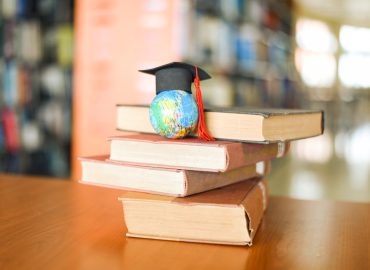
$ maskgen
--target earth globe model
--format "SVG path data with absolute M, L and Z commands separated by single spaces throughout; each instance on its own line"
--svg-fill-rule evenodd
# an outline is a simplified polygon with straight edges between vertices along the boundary
M 198 108 L 192 94 L 181 90 L 173 90 L 169 91 L 165 91 L 161 92 L 155 97 L 150 106 L 149 115 L 150 113 L 150 121 L 152 126 L 157 133 L 165 137 L 176 139 L 183 138 L 196 130 L 198 121 Z

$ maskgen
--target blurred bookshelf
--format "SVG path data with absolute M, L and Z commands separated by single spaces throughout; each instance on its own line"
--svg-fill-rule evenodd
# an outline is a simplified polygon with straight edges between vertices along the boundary
M 133 3 L 100 0 L 95 2 L 81 1 L 77 15 L 80 21 L 80 52 L 75 56 L 81 67 L 78 86 L 74 91 L 74 101 L 78 106 L 95 110 L 96 101 L 93 97 L 99 97 L 99 108 L 107 113 L 113 111 L 115 103 L 152 99 L 152 91 L 148 91 L 147 82 L 136 76 L 139 67 L 177 60 L 186 61 L 199 65 L 212 75 L 212 79 L 202 82 L 203 97 L 206 105 L 226 107 L 233 106 L 246 106 L 299 108 L 305 105 L 306 95 L 294 64 L 294 28 L 292 0 L 228 0 L 140 1 Z M 72 59 L 74 1 L 38 0 L 1 0 L 0 5 L 0 83 L 2 87 L 0 94 L 0 171 L 6 172 L 69 177 L 71 169 Z M 101 153 L 105 145 L 97 147 L 93 142 L 101 142 L 114 127 L 114 119 L 90 118 L 91 114 L 78 118 L 75 113 L 73 131 L 82 138 L 74 138 L 74 153 L 72 159 L 75 163 L 76 156 L 91 154 L 95 146 Z M 110 77 L 103 90 L 95 84 L 90 84 L 91 78 L 98 79 Z M 98 75 L 92 71 L 98 64 L 107 68 L 105 73 L 99 69 Z M 111 58 L 100 58 L 107 55 L 92 54 L 93 50 L 104 53 L 109 50 Z M 93 39 L 105 34 L 106 41 L 96 43 Z M 150 24 L 153 18 L 161 22 L 172 22 L 155 25 Z M 129 89 L 139 89 L 135 93 L 124 90 L 122 84 Z M 123 71 L 128 76 L 115 76 Z M 123 38 L 134 34 L 136 39 Z M 94 128 L 95 122 L 99 124 L 99 129 Z M 131 22 L 131 26 L 127 26 L 127 20 Z M 108 127 L 101 129 L 102 123 Z M 151 39 L 150 48 L 146 45 Z M 162 53 L 153 53 L 160 49 Z M 120 50 L 124 45 L 127 50 Z
M 293 4 L 291 0 L 274 1 L 270 0 L 219 0 L 215 1 L 207 0 L 200 1 L 188 1 L 182 5 L 182 19 L 188 28 L 184 30 L 182 54 L 184 59 L 203 67 L 212 74 L 212 80 L 203 82 L 202 86 L 205 103 L 209 105 L 225 107 L 234 106 L 256 106 L 296 108 L 301 107 L 304 99 L 304 92 L 300 89 L 301 83 L 294 65 L 293 39 Z
M 73 25 L 73 1 L 69 0 L 62 1 L 42 0 L 1 0 L 0 5 L 0 36 L 1 40 L 0 57 L 0 81 L 1 85 L 0 98 L 0 172 L 58 176 L 67 178 L 70 174 L 71 111 L 71 101 Z

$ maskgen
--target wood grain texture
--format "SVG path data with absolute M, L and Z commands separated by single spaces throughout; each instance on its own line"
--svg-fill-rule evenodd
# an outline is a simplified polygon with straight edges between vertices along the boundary
M 254 240 L 254 245 L 250 247 L 229 246 L 185 243 L 153 240 L 126 238 L 121 205 L 117 198 L 122 191 L 82 185 L 71 181 L 14 176 L 0 175 L 0 269 L 247 269 L 370 269 L 370 204 L 323 201 L 302 201 L 276 197 L 272 197 L 266 214 Z

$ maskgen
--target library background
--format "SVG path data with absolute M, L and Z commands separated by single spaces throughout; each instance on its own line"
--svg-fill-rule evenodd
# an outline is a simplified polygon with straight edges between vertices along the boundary
M 370 201 L 370 78 L 370 24 L 366 16 L 370 13 L 370 3 L 365 0 L 322 1 L 318 0 L 219 0 L 215 1 L 167 0 L 128 1 L 98 0 L 57 1 L 53 0 L 2 0 L 0 23 L 0 172 L 20 174 L 53 176 L 57 178 L 78 179 L 80 171 L 77 156 L 108 153 L 107 137 L 120 133 L 115 130 L 115 104 L 149 104 L 154 96 L 154 79 L 136 71 L 174 61 L 184 61 L 200 65 L 211 74 L 212 79 L 202 83 L 203 96 L 205 105 L 225 107 L 271 107 L 321 109 L 325 111 L 325 133 L 321 136 L 292 143 L 291 152 L 286 158 L 274 160 L 272 173 L 267 177 L 272 194 L 307 199 L 332 199 L 358 201 Z

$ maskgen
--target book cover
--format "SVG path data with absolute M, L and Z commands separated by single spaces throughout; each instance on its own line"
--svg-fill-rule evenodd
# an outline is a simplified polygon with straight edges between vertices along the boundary
M 107 161 L 108 155 L 101 156 L 97 156 L 80 158 L 82 169 L 81 183 L 119 189 L 132 190 L 170 196 L 182 197 L 206 191 L 236 183 L 250 178 L 267 175 L 271 167 L 269 162 L 261 162 L 222 173 L 210 172 L 192 171 L 179 169 L 148 167 L 134 164 L 119 162 Z
M 324 129 L 324 115 L 323 111 L 307 110 L 280 109 L 242 108 L 210 108 L 205 110 L 205 119 L 207 128 L 213 137 L 217 139 L 252 142 L 257 143 L 269 143 L 273 142 L 294 140 L 316 136 L 322 134 Z M 116 106 L 116 126 L 118 130 L 122 130 L 149 133 L 156 133 L 150 124 L 149 115 L 149 107 L 145 105 L 130 105 L 120 104 Z
M 261 221 L 268 202 L 268 191 L 266 183 L 263 179 L 254 178 L 248 181 L 244 181 L 221 188 L 183 198 L 178 198 L 133 192 L 127 192 L 118 199 L 123 203 L 124 218 L 127 229 L 127 236 L 132 237 L 147 238 L 180 241 L 207 243 L 213 243 L 235 245 L 251 245 L 258 228 Z
M 290 144 L 287 142 L 283 142 L 267 144 L 256 144 L 216 140 L 218 141 L 205 141 L 194 138 L 186 138 L 179 140 L 169 139 L 153 134 L 130 134 L 130 135 L 110 137 L 110 159 L 112 160 L 136 163 L 148 166 L 154 166 L 192 170 L 213 171 L 223 172 L 234 169 L 253 164 L 261 161 L 265 161 L 284 156 L 288 152 Z

